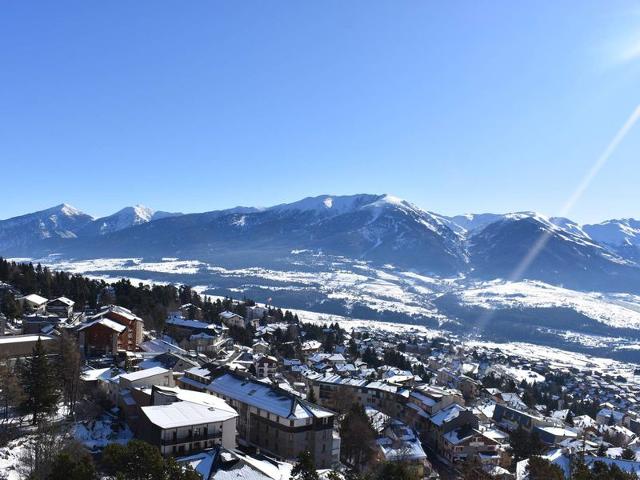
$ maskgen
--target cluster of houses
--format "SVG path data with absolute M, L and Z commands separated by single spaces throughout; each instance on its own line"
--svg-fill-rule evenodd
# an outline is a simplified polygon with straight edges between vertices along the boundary
M 144 320 L 123 307 L 112 305 L 80 314 L 73 311 L 74 302 L 64 297 L 48 300 L 33 294 L 20 298 L 25 313 L 21 333 L 11 329 L 0 338 L 0 348 L 14 356 L 28 355 L 37 338 L 53 343 L 61 326 L 74 334 L 88 365 L 81 378 L 100 392 L 137 437 L 157 446 L 161 453 L 194 466 L 204 479 L 224 478 L 219 472 L 245 473 L 264 480 L 285 478 L 300 452 L 311 451 L 317 469 L 342 468 L 340 418 L 355 403 L 363 407 L 375 432 L 376 460 L 409 464 L 425 478 L 438 478 L 437 470 L 455 473 L 467 459 L 476 458 L 488 474 L 501 479 L 526 478 L 526 460 L 516 465 L 511 456 L 510 435 L 516 429 L 536 434 L 546 446 L 548 459 L 566 469 L 577 452 L 593 461 L 617 462 L 625 471 L 640 472 L 640 461 L 619 458 L 624 447 L 640 452 L 640 416 L 637 403 L 640 383 L 600 369 L 563 367 L 569 375 L 561 394 L 555 393 L 558 408 L 552 411 L 541 405 L 528 406 L 523 397 L 522 382 L 545 384 L 547 374 L 560 372 L 557 368 L 496 350 L 465 346 L 453 336 L 434 340 L 411 330 L 383 331 L 371 326 L 342 331 L 342 340 L 325 351 L 320 341 L 305 338 L 305 324 L 265 323 L 266 308 L 257 306 L 247 307 L 245 317 L 225 310 L 215 324 L 202 321 L 195 306 L 186 304 L 168 316 L 164 333 L 153 335 L 144 330 Z M 372 366 L 363 361 L 365 351 L 373 352 L 381 359 L 388 348 L 397 351 L 399 344 L 410 371 L 392 365 Z M 280 357 L 272 339 L 278 330 L 300 340 L 295 358 Z M 564 397 L 593 401 L 600 405 L 597 415 L 572 415 L 563 405 Z M 255 332 L 252 346 L 237 345 L 229 334 L 229 330 L 249 327 Z M 482 385 L 486 376 L 510 380 L 515 387 L 506 391 Z

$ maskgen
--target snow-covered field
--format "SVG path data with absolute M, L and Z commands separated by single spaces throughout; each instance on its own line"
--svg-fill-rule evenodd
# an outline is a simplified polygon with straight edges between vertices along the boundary
M 607 325 L 619 328 L 629 328 L 640 329 L 640 300 L 637 296 L 627 295 L 622 297 L 605 295 L 597 292 L 580 292 L 536 281 L 505 282 L 500 280 L 486 282 L 460 290 L 458 294 L 464 304 L 478 306 L 489 309 L 498 308 L 540 308 L 559 307 L 570 308 L 590 318 Z
M 55 269 L 68 271 L 106 280 L 128 277 L 133 282 L 166 284 L 170 282 L 190 284 L 200 293 L 232 296 L 238 298 L 246 296 L 263 303 L 272 296 L 273 303 L 282 308 L 297 308 L 308 312 L 306 316 L 320 318 L 357 317 L 364 321 L 371 319 L 450 328 L 464 324 L 467 318 L 453 316 L 439 300 L 445 295 L 466 309 L 505 310 L 564 308 L 572 310 L 593 320 L 595 327 L 579 329 L 576 325 L 558 325 L 557 329 L 547 324 L 541 325 L 538 331 L 547 333 L 547 338 L 555 336 L 564 348 L 610 348 L 614 351 L 632 351 L 638 347 L 638 339 L 623 339 L 623 334 L 610 329 L 640 329 L 640 296 L 623 293 L 609 294 L 576 291 L 536 281 L 511 282 L 502 280 L 480 282 L 462 278 L 437 278 L 395 268 L 392 264 L 377 268 L 366 262 L 306 251 L 293 251 L 288 264 L 280 269 L 259 267 L 228 268 L 196 260 L 170 258 L 148 261 L 142 258 L 120 258 L 81 260 L 68 260 L 55 255 L 36 260 Z

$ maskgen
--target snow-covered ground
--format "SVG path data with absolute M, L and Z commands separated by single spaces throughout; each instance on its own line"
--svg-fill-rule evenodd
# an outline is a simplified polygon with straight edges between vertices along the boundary
M 99 418 L 92 420 L 79 422 L 73 425 L 72 432 L 73 437 L 84 445 L 88 449 L 92 451 L 106 447 L 109 443 L 119 443 L 124 444 L 133 438 L 133 434 L 127 425 L 110 415 L 106 414 Z
M 367 319 L 401 321 L 416 325 L 428 323 L 443 328 L 463 323 L 466 319 L 451 316 L 440 301 L 445 294 L 463 308 L 480 308 L 488 310 L 565 308 L 579 313 L 593 320 L 596 328 L 573 331 L 575 326 L 541 327 L 538 331 L 557 336 L 560 343 L 567 348 L 594 348 L 611 347 L 613 351 L 638 349 L 637 339 L 626 339 L 611 332 L 611 328 L 640 330 L 640 296 L 623 293 L 607 294 L 572 290 L 536 281 L 513 282 L 502 280 L 479 282 L 463 278 L 438 278 L 396 268 L 391 265 L 375 267 L 364 261 L 306 251 L 292 251 L 289 264 L 281 269 L 258 267 L 228 268 L 196 260 L 172 258 L 150 261 L 140 258 L 121 258 L 82 260 L 67 260 L 55 255 L 35 260 L 55 269 L 68 271 L 106 280 L 114 280 L 124 276 L 135 282 L 165 284 L 169 282 L 190 284 L 199 292 L 238 297 L 247 296 L 263 303 L 271 296 L 280 308 L 298 307 L 310 313 L 331 311 L 347 318 L 351 316 Z M 331 318 L 325 313 L 317 313 L 324 318 Z
M 569 308 L 603 324 L 619 328 L 629 328 L 640 329 L 640 302 L 637 296 L 628 295 L 622 296 L 610 296 L 595 292 L 582 292 L 571 290 L 537 281 L 508 282 L 500 280 L 482 283 L 460 290 L 458 294 L 464 304 L 478 306 L 489 309 L 500 308 L 539 308 L 560 307 Z

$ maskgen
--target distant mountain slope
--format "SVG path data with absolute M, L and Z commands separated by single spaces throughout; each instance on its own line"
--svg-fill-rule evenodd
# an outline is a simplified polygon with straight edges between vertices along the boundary
M 104 235 L 159 219 L 182 215 L 179 213 L 174 213 L 159 211 L 155 211 L 150 208 L 141 205 L 137 205 L 132 207 L 126 207 L 111 215 L 96 219 L 78 231 L 78 236 L 87 236 Z
M 53 238 L 71 239 L 76 237 L 76 232 L 93 220 L 91 216 L 84 213 L 67 204 L 61 204 L 54 207 L 40 211 L 5 220 L 0 220 L 0 251 L 26 251 L 41 240 Z
M 240 258 L 266 264 L 287 258 L 293 250 L 310 249 L 332 254 L 419 269 L 441 274 L 453 275 L 465 268 L 466 258 L 457 235 L 436 216 L 421 210 L 407 202 L 385 195 L 355 195 L 346 197 L 323 196 L 260 210 L 245 208 L 186 215 L 154 221 L 104 235 L 99 238 L 82 239 L 72 242 L 51 242 L 43 247 L 45 251 L 56 251 L 75 256 L 179 256 L 227 262 Z
M 585 225 L 583 228 L 594 240 L 607 245 L 623 257 L 640 264 L 640 221 L 634 219 L 628 218 L 610 220 L 597 224 Z
M 456 232 L 463 233 L 478 231 L 490 224 L 503 219 L 505 215 L 489 213 L 484 213 L 482 214 L 471 214 L 459 215 L 451 217 L 445 217 L 449 223 Z
M 518 267 L 534 248 L 541 237 L 545 237 L 544 247 L 540 250 L 524 273 L 524 278 L 536 279 L 555 284 L 564 284 L 573 288 L 629 291 L 638 291 L 640 287 L 637 283 L 640 279 L 640 269 L 587 237 L 573 233 L 555 225 L 543 217 L 516 214 L 489 225 L 471 238 L 469 248 L 475 270 L 475 275 L 485 278 L 511 278 Z

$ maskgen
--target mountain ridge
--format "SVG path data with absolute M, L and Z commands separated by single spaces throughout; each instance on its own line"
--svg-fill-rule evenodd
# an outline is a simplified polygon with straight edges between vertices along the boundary
M 54 253 L 70 258 L 163 257 L 189 258 L 241 266 L 283 264 L 291 262 L 291 251 L 308 250 L 440 276 L 468 276 L 488 279 L 502 277 L 508 279 L 543 234 L 547 242 L 525 271 L 526 278 L 558 282 L 588 289 L 607 289 L 640 283 L 640 258 L 634 219 L 612 220 L 584 226 L 565 218 L 555 218 L 532 212 L 470 214 L 450 217 L 424 210 L 405 200 L 386 194 L 356 194 L 342 196 L 322 195 L 264 208 L 238 207 L 201 213 L 177 214 L 158 212 L 143 206 L 127 207 L 109 216 L 96 219 L 66 204 L 0 222 L 0 255 L 42 256 Z M 608 242 L 592 239 L 605 227 Z M 11 241 L 11 232 L 20 234 L 20 241 Z

